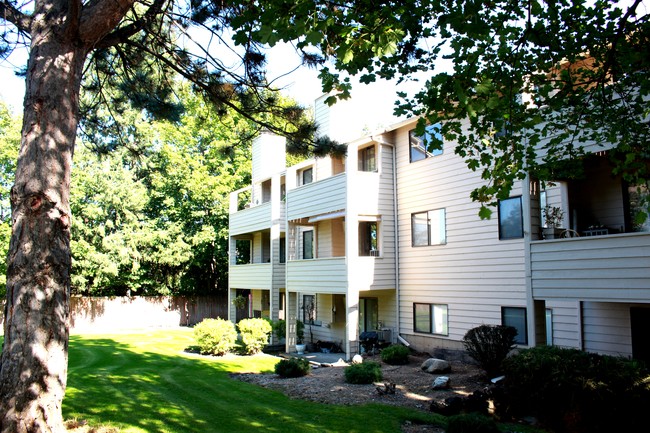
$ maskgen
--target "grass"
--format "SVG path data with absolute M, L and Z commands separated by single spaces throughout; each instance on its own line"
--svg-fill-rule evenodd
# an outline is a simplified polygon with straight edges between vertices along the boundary
M 277 359 L 269 356 L 210 358 L 184 354 L 183 349 L 194 344 L 190 330 L 166 330 L 133 334 L 117 334 L 89 336 L 73 336 L 70 341 L 68 386 L 63 408 L 64 418 L 85 420 L 90 424 L 116 427 L 122 432 L 170 433 L 247 432 L 344 432 L 349 433 L 400 432 L 400 425 L 407 420 L 417 423 L 445 424 L 444 418 L 436 415 L 397 407 L 372 405 L 356 406 L 335 406 L 290 399 L 281 393 L 231 379 L 228 373 L 243 372 L 272 372 Z

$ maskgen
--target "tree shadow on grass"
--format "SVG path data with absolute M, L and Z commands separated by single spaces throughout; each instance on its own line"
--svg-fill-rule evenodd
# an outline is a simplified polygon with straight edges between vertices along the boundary
M 64 403 L 64 418 L 86 419 L 93 424 L 105 424 L 119 426 L 123 431 L 170 432 L 196 433 L 261 431 L 272 432 L 399 432 L 401 423 L 407 419 L 422 422 L 430 421 L 430 416 L 401 408 L 369 406 L 334 406 L 289 399 L 282 393 L 230 379 L 229 374 L 246 368 L 247 359 L 223 360 L 135 351 L 133 345 L 110 339 L 85 339 L 72 338 L 70 346 L 70 363 L 67 394 Z

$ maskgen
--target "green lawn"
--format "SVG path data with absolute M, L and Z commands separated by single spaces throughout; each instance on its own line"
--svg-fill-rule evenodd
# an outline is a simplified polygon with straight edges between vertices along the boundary
M 63 411 L 66 419 L 76 418 L 86 420 L 92 425 L 115 426 L 123 432 L 195 432 L 199 433 L 263 431 L 268 432 L 400 432 L 400 425 L 407 419 L 416 422 L 440 422 L 442 418 L 431 414 L 382 405 L 350 406 L 334 406 L 289 399 L 280 393 L 230 379 L 228 374 L 232 372 L 253 372 L 272 371 L 277 359 L 270 357 L 242 357 L 234 359 L 206 358 L 184 354 L 182 349 L 194 344 L 190 330 L 161 331 L 124 334 L 73 336 L 70 343 L 68 385 Z

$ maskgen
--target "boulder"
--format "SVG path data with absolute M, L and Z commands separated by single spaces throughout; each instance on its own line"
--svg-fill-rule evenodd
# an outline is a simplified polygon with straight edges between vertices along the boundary
M 451 365 L 446 361 L 441 359 L 435 358 L 428 358 L 421 366 L 422 370 L 432 374 L 439 373 L 447 373 L 451 371 Z
M 450 381 L 449 377 L 445 376 L 438 376 L 434 381 L 432 385 L 432 389 L 436 390 L 443 389 L 448 389 L 450 386 Z
M 352 364 L 359 364 L 363 363 L 363 358 L 361 355 L 357 354 L 352 358 Z

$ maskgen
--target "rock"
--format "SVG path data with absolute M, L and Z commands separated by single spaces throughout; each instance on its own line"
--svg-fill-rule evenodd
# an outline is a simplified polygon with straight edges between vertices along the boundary
M 440 359 L 434 358 L 430 358 L 423 362 L 421 369 L 427 372 L 432 374 L 437 373 L 446 373 L 451 371 L 451 366 L 447 361 Z
M 433 390 L 434 389 L 448 389 L 450 386 L 450 381 L 449 377 L 445 376 L 438 376 L 434 381 L 432 385 Z
M 357 354 L 358 355 L 354 355 L 354 356 L 352 359 L 352 363 L 355 364 L 359 364 L 363 363 L 363 358 L 361 355 Z

